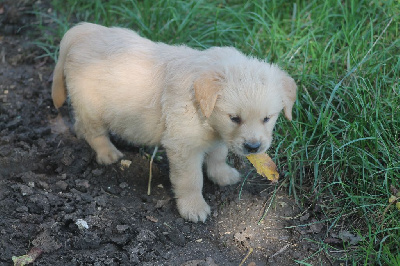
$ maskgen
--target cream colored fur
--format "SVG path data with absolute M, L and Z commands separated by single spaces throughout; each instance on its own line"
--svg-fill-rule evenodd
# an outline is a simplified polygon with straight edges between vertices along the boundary
M 61 40 L 59 60 L 54 71 L 52 95 L 55 106 L 59 108 L 69 94 L 76 117 L 75 130 L 78 136 L 83 137 L 96 152 L 98 163 L 107 164 L 115 162 L 123 156 L 110 141 L 108 135 L 110 131 L 131 142 L 149 145 L 163 145 L 166 150 L 170 165 L 170 177 L 180 214 L 185 218 L 193 222 L 204 221 L 210 212 L 210 208 L 202 196 L 203 177 L 202 164 L 206 162 L 208 177 L 214 182 L 220 185 L 229 185 L 239 182 L 239 172 L 225 163 L 228 149 L 240 155 L 246 155 L 252 152 L 265 152 L 271 144 L 273 129 L 279 114 L 283 110 L 288 120 L 292 118 L 291 112 L 296 96 L 296 84 L 287 74 L 276 66 L 244 55 L 235 49 L 227 47 L 220 48 L 216 47 L 201 51 L 184 46 L 174 46 L 152 42 L 127 29 L 117 28 L 110 28 L 88 23 L 82 23 L 69 30 Z M 261 146 L 251 151 L 247 144 Z M 268 116 L 269 121 L 263 121 Z

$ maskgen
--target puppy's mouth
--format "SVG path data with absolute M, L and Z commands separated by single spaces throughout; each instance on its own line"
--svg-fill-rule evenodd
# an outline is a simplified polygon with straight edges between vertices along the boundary
M 268 150 L 269 146 L 262 143 L 256 142 L 252 143 L 246 142 L 241 145 L 233 145 L 231 148 L 232 151 L 236 154 L 240 156 L 247 156 L 251 154 L 265 153 Z

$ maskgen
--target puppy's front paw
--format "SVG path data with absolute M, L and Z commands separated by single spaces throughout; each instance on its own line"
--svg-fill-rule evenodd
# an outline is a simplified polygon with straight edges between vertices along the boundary
M 178 198 L 177 201 L 177 207 L 179 212 L 182 217 L 188 220 L 196 223 L 199 221 L 205 222 L 205 221 L 207 217 L 210 213 L 210 207 L 205 201 L 202 195 L 201 194 L 199 195 L 192 195 L 184 197 Z
M 100 151 L 97 152 L 97 157 L 96 159 L 99 164 L 104 164 L 106 165 L 111 164 L 119 160 L 123 155 L 119 150 L 114 147 L 113 147 L 109 149 L 104 149 Z
M 239 182 L 240 180 L 240 173 L 235 169 L 226 164 L 225 164 L 217 166 L 211 167 L 208 168 L 208 177 L 215 183 L 221 186 L 223 186 L 235 184 Z

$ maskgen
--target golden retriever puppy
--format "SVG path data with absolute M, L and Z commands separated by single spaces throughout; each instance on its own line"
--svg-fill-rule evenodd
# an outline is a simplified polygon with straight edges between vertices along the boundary
M 240 179 L 238 171 L 227 164 L 226 159 L 229 149 L 240 155 L 247 155 L 251 153 L 264 153 L 271 145 L 273 129 L 279 114 L 283 110 L 286 117 L 291 120 L 292 107 L 295 101 L 297 88 L 293 79 L 276 66 L 254 58 L 247 57 L 237 50 L 229 47 L 216 47 L 201 51 L 190 48 L 183 45 L 173 46 L 162 43 L 156 43 L 141 37 L 131 30 L 119 28 L 110 28 L 88 23 L 81 23 L 68 31 L 61 41 L 59 59 L 54 72 L 52 96 L 56 109 L 63 105 L 68 93 L 76 116 L 75 129 L 78 136 L 83 137 L 96 152 L 98 164 L 112 164 L 124 155 L 110 142 L 108 135 L 111 131 L 128 141 L 139 144 L 152 145 L 162 145 L 166 150 L 170 165 L 170 177 L 177 203 L 177 207 L 182 217 L 194 222 L 205 221 L 211 209 L 202 196 L 203 177 L 201 165 L 206 164 L 208 177 L 217 184 L 223 186 L 237 183 Z

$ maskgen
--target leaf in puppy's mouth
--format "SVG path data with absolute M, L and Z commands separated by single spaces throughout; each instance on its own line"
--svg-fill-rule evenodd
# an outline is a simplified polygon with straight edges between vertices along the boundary
M 264 177 L 273 182 L 277 182 L 279 178 L 279 173 L 277 172 L 277 168 L 275 164 L 269 156 L 269 155 L 265 153 L 260 153 L 262 154 L 251 154 L 245 157 L 250 161 L 257 171 L 257 173 Z

